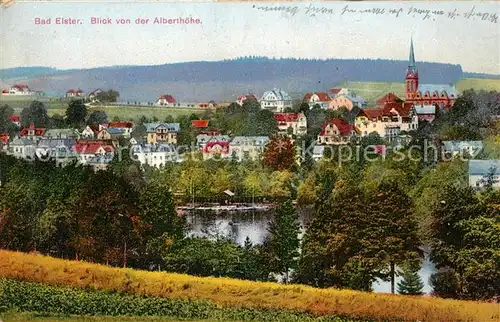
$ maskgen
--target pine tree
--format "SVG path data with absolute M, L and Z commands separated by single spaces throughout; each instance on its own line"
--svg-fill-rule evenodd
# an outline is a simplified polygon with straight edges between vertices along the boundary
M 399 294 L 408 295 L 421 295 L 423 294 L 422 290 L 424 285 L 418 273 L 418 270 L 410 268 L 405 268 L 402 273 L 403 280 L 397 283 L 398 291 Z

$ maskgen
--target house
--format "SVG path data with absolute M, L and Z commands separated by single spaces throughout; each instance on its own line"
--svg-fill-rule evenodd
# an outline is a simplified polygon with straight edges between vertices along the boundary
M 215 108 L 217 107 L 217 103 L 216 105 L 215 101 L 212 100 L 208 102 L 203 102 L 198 104 L 198 107 L 201 108 L 207 108 L 212 109 L 210 108 Z
M 411 39 L 409 59 L 409 63 L 405 77 L 405 101 L 408 103 L 413 103 L 417 105 L 436 105 L 443 109 L 448 109 L 452 107 L 459 95 L 454 85 L 448 84 L 420 84 L 418 71 L 416 65 L 413 44 L 413 40 Z
M 210 140 L 209 142 L 204 145 L 203 144 L 202 150 L 203 160 L 207 160 L 209 159 L 218 157 L 223 159 L 226 158 L 230 157 L 230 149 L 229 142 L 227 141 L 222 141 Z
M 16 84 L 10 87 L 7 95 L 34 95 L 37 93 L 34 91 L 30 90 L 30 88 L 25 84 Z
M 145 123 L 144 126 L 146 127 L 147 139 L 147 143 L 150 144 L 164 143 L 173 144 L 177 144 L 177 136 L 180 131 L 180 123 Z
M 21 127 L 20 116 L 14 115 L 12 115 L 8 117 L 8 120 L 18 127 L 19 128 Z
M 444 155 L 454 157 L 458 155 L 463 156 L 468 156 L 473 158 L 479 154 L 483 149 L 483 141 L 442 141 Z
M 436 117 L 437 109 L 435 105 L 415 105 L 415 111 L 417 115 L 419 120 L 423 121 L 432 122 L 434 121 Z
M 288 108 L 292 108 L 292 100 L 288 93 L 280 89 L 275 88 L 271 90 L 264 93 L 261 98 L 260 101 L 261 108 L 270 110 L 274 112 L 284 112 Z
M 236 103 L 240 105 L 241 106 L 243 106 L 244 101 L 247 100 L 251 100 L 258 101 L 257 97 L 253 94 L 246 94 L 248 95 L 243 95 L 238 97 Z
M 330 101 L 327 107 L 330 109 L 337 110 L 343 107 L 347 108 L 350 112 L 354 107 L 357 107 L 361 109 L 366 107 L 366 101 L 361 97 L 354 93 L 350 93 L 352 94 L 346 94 L 338 95 Z
M 202 148 L 207 144 L 210 142 L 229 142 L 231 138 L 227 135 L 221 135 L 220 132 L 215 132 L 213 133 L 200 133 L 196 138 L 196 145 L 201 148 Z
M 279 134 L 291 134 L 299 136 L 307 134 L 307 121 L 306 116 L 302 113 L 275 113 L 274 117 L 277 123 Z
M 36 143 L 34 140 L 23 138 L 15 138 L 10 144 L 8 148 L 8 153 L 18 158 L 27 159 L 34 159 L 36 154 Z
M 20 132 L 19 136 L 24 138 L 27 139 L 33 140 L 37 140 L 44 136 L 46 128 L 36 128 L 32 122 L 27 128 L 23 128 Z
M 349 95 L 350 93 L 350 91 L 346 88 L 333 88 L 329 90 L 329 95 L 332 99 L 338 96 L 343 95 Z
M 151 145 L 153 144 L 145 144 L 143 145 L 133 145 L 131 149 L 135 159 L 141 163 L 141 165 L 147 165 L 156 168 L 160 168 L 164 166 L 167 162 L 174 162 L 178 160 L 178 154 L 175 148 L 175 146 L 167 144 Z
M 66 96 L 67 98 L 76 97 L 84 97 L 84 94 L 82 90 L 78 89 L 74 90 L 75 89 L 70 89 L 66 92 Z
M 269 141 L 269 137 L 265 136 L 235 136 L 229 144 L 229 157 L 236 161 L 240 162 L 244 160 L 257 160 L 263 152 L 266 145 Z
M 354 126 L 341 119 L 333 119 L 323 123 L 321 132 L 318 136 L 317 141 L 318 144 L 334 145 L 347 144 L 354 138 L 360 134 L 360 131 Z
M 165 106 L 172 106 L 176 103 L 176 99 L 171 95 L 169 94 L 165 94 L 160 96 L 159 96 L 156 101 L 157 106 L 158 105 Z
M 195 128 L 207 128 L 209 123 L 209 121 L 207 120 L 192 120 L 192 127 Z
M 78 157 L 78 161 L 82 164 L 86 164 L 88 160 L 96 156 L 109 155 L 114 154 L 115 148 L 111 145 L 107 145 L 92 143 L 82 143 L 78 142 L 72 147 L 72 151 L 75 152 Z
M 307 93 L 303 98 L 303 102 L 309 104 L 309 108 L 313 108 L 315 105 L 319 105 L 322 109 L 327 109 L 329 105 L 329 102 L 332 100 L 326 92 L 320 92 L 316 93 L 312 92 L 313 93 Z
M 113 138 L 111 134 L 108 130 L 107 128 L 103 128 L 97 132 L 96 139 L 99 140 L 112 140 Z
M 469 186 L 474 187 L 480 188 L 485 186 L 487 176 L 493 174 L 493 187 L 498 189 L 500 186 L 500 160 L 468 160 L 469 168 L 468 172 L 469 180 Z
M 382 107 L 386 105 L 386 104 L 395 103 L 403 103 L 404 101 L 393 93 L 389 93 L 376 100 L 376 105 Z
M 44 138 L 39 141 L 35 152 L 38 158 L 42 159 L 46 159 L 55 157 L 59 157 L 69 155 L 72 150 L 72 147 L 76 144 L 76 140 L 73 138 Z
M 98 98 L 97 100 L 97 95 L 104 92 L 102 89 L 99 88 L 89 93 L 88 97 L 88 101 L 95 103 L 99 102 Z
M 112 129 L 117 129 L 122 131 L 123 132 L 122 135 L 127 138 L 129 138 L 132 131 L 134 127 L 134 123 L 130 121 L 121 121 L 117 122 L 110 122 L 107 124 L 107 128 L 111 130 Z
M 67 139 L 65 138 L 79 139 L 80 135 L 77 130 L 73 129 L 50 129 L 50 130 L 45 131 L 44 138 L 51 139 Z
M 389 103 L 381 108 L 369 108 L 361 110 L 355 119 L 355 125 L 361 132 L 361 136 L 366 136 L 373 132 L 378 133 L 383 138 L 391 142 L 395 141 L 402 131 L 408 132 L 418 130 L 418 117 L 415 111 L 413 104 L 404 102 L 406 103 Z
M 91 157 L 86 160 L 86 164 L 92 167 L 94 171 L 104 171 L 106 170 L 113 159 L 114 155 L 111 153 L 106 153 L 108 154 L 100 155 L 96 155 Z

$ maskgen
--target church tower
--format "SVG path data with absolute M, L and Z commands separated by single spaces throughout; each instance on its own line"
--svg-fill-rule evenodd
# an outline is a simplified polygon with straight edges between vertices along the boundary
M 405 92 L 406 100 L 415 98 L 416 94 L 418 90 L 418 82 L 419 78 L 418 75 L 418 71 L 416 67 L 414 51 L 413 40 L 411 39 L 410 51 L 409 58 L 409 63 L 405 79 Z

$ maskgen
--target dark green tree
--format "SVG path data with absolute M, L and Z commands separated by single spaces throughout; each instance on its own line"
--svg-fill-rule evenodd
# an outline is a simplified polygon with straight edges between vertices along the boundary
M 296 268 L 299 254 L 300 241 L 298 236 L 300 232 L 300 225 L 298 215 L 293 206 L 291 200 L 288 200 L 279 204 L 274 215 L 274 220 L 269 223 L 268 232 L 269 230 L 269 240 L 267 244 L 266 250 L 270 256 L 270 260 L 269 264 L 273 272 L 284 275 L 285 284 L 289 282 L 289 275 L 291 270 Z
M 407 266 L 402 269 L 402 280 L 397 283 L 397 290 L 399 294 L 410 295 L 422 295 L 423 293 L 422 291 L 424 286 L 417 269 L 413 267 Z
M 90 125 L 92 125 L 103 124 L 108 122 L 108 118 L 106 112 L 101 110 L 96 110 L 98 111 L 93 111 L 89 116 L 87 120 L 87 124 Z
M 43 103 L 35 100 L 27 107 L 22 110 L 21 115 L 21 120 L 22 126 L 27 127 L 32 123 L 37 127 L 45 127 L 49 126 L 50 119 L 47 113 L 47 110 Z
M 87 115 L 87 108 L 85 105 L 83 100 L 79 99 L 75 100 L 72 100 L 69 104 L 68 108 L 66 110 L 66 121 L 69 125 L 73 127 L 78 128 L 85 124 L 85 122 Z

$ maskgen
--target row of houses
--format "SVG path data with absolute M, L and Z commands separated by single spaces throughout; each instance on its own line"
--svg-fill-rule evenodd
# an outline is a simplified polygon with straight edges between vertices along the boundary
M 1 94 L 5 96 L 37 96 L 44 95 L 44 92 L 30 89 L 28 85 L 24 84 L 15 84 L 7 88 L 5 88 L 1 90 Z

